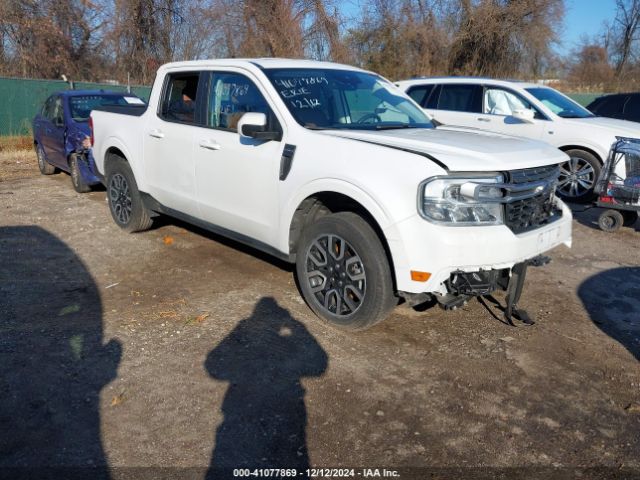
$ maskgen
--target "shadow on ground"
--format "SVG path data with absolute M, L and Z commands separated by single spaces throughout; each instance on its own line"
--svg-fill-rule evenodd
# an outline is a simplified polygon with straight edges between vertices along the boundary
M 99 410 L 100 390 L 115 377 L 121 354 L 121 344 L 113 340 L 103 345 L 101 300 L 95 282 L 81 261 L 65 243 L 39 227 L 0 227 L 0 473 L 15 478 L 82 478 L 107 479 L 109 474 L 101 440 Z
M 601 330 L 621 344 L 640 361 L 640 267 L 624 267 L 608 270 L 594 275 L 583 282 L 578 289 L 578 294 L 589 314 L 591 319 Z
M 224 419 L 217 431 L 208 479 L 233 478 L 232 468 L 294 468 L 301 472 L 310 466 L 306 443 L 306 429 L 307 417 L 304 399 L 305 391 L 301 383 L 301 378 L 322 376 L 327 367 L 328 355 L 303 325 L 295 319 L 272 298 L 263 298 L 257 304 L 251 316 L 240 321 L 230 334 L 208 354 L 205 364 L 206 370 L 212 377 L 229 383 L 222 407 Z

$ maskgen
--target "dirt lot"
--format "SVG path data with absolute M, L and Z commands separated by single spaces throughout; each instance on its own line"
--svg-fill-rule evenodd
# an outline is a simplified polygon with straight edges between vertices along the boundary
M 400 469 L 401 478 L 497 477 L 544 478 L 559 476 L 589 478 L 640 476 L 640 224 L 611 235 L 594 228 L 595 210 L 576 214 L 573 249 L 559 247 L 552 252 L 553 263 L 530 272 L 522 304 L 538 321 L 532 328 L 513 328 L 502 323 L 497 308 L 474 301 L 456 313 L 433 308 L 420 312 L 401 304 L 388 320 L 361 334 L 345 333 L 317 321 L 300 298 L 289 267 L 252 250 L 167 218 L 151 231 L 133 235 L 120 231 L 110 218 L 103 191 L 76 195 L 67 175 L 38 176 L 33 155 L 29 169 L 0 176 L 0 456 L 0 467 L 45 465 L 94 467 L 109 464 L 110 471 L 96 470 L 85 478 L 163 476 L 203 478 L 208 467 L 343 467 Z M 195 467 L 190 469 L 133 470 L 120 467 Z M 0 161 L 3 170 L 23 160 L 4 156 Z M 211 470 L 208 478 L 226 478 L 222 472 Z

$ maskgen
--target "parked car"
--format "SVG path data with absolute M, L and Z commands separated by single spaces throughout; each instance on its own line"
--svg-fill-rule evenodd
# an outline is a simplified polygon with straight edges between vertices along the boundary
M 73 187 L 80 193 L 89 191 L 92 185 L 100 184 L 100 180 L 96 173 L 89 140 L 90 131 L 88 123 L 91 110 L 100 105 L 145 105 L 141 99 L 132 94 L 99 90 L 71 90 L 54 93 L 47 99 L 33 121 L 34 146 L 36 150 L 39 168 L 42 174 L 47 175 L 55 173 L 58 169 L 70 173 Z
M 587 106 L 587 109 L 599 116 L 614 118 L 636 122 L 640 122 L 640 93 L 624 93 L 605 95 L 597 98 Z
M 557 192 L 567 200 L 585 202 L 595 199 L 594 188 L 600 171 L 609 151 L 617 136 L 640 137 L 640 125 L 616 119 L 598 117 L 555 89 L 537 84 L 521 82 L 469 77 L 448 77 L 444 78 L 421 78 L 396 82 L 398 86 L 409 95 L 436 120 L 442 124 L 472 127 L 499 133 L 521 136 L 545 141 L 567 153 L 570 159 L 562 165 Z
M 365 329 L 386 317 L 402 296 L 412 305 L 434 297 L 446 308 L 455 308 L 474 296 L 487 294 L 499 288 L 509 288 L 507 318 L 526 318 L 516 307 L 527 265 L 544 252 L 571 239 L 571 212 L 554 194 L 559 165 L 567 160 L 567 155 L 543 142 L 473 131 L 437 128 L 413 101 L 381 76 L 352 67 L 324 62 L 277 59 L 235 59 L 170 63 L 159 68 L 147 110 L 100 107 L 91 112 L 96 168 L 105 179 L 110 210 L 115 223 L 129 232 L 148 230 L 157 214 L 167 214 L 258 248 L 295 265 L 301 294 L 317 316 L 347 329 Z

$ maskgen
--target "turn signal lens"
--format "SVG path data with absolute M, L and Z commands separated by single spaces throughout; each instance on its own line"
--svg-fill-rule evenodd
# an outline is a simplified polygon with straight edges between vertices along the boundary
M 409 273 L 411 273 L 411 278 L 413 281 L 424 282 L 428 281 L 432 274 L 428 272 L 414 271 L 413 270 Z

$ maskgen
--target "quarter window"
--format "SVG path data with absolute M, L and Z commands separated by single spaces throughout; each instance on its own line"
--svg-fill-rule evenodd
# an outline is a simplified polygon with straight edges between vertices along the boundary
M 196 121 L 197 105 L 197 93 L 199 78 L 199 72 L 180 72 L 182 73 L 170 74 L 166 83 L 160 113 L 160 117 L 168 121 L 193 124 L 197 123 Z

